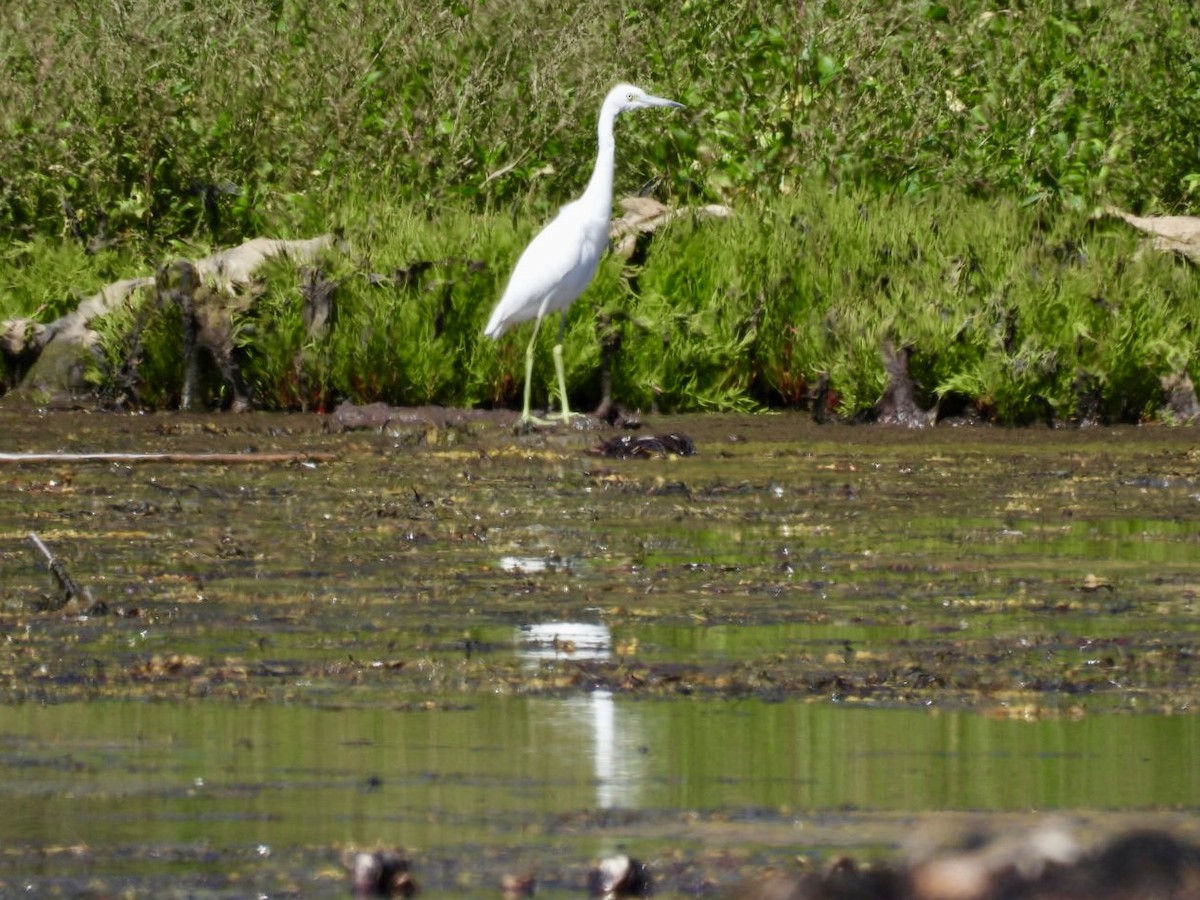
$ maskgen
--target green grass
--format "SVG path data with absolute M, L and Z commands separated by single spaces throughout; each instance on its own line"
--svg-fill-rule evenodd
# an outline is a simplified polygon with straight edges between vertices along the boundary
M 811 406 L 818 383 L 830 390 L 835 413 L 851 419 L 869 414 L 887 384 L 883 346 L 910 348 L 911 368 L 926 405 L 1006 423 L 1097 418 L 1115 422 L 1154 418 L 1161 403 L 1160 377 L 1197 368 L 1193 322 L 1200 320 L 1200 296 L 1192 267 L 1176 258 L 1146 251 L 1124 223 L 1072 213 L 1051 215 L 1012 200 L 966 199 L 947 194 L 879 196 L 869 189 L 828 189 L 816 183 L 767 207 L 748 203 L 731 219 L 681 218 L 654 237 L 645 261 L 637 270 L 610 256 L 593 285 L 568 315 L 565 361 L 570 394 L 581 409 L 600 399 L 601 317 L 618 337 L 613 376 L 615 398 L 627 407 L 671 411 Z M 265 268 L 265 294 L 237 326 L 247 377 L 259 406 L 326 410 L 341 400 L 508 407 L 519 401 L 529 324 L 493 343 L 481 329 L 534 222 L 451 210 L 431 220 L 422 209 L 360 197 L 340 222 L 345 241 L 318 264 L 321 277 L 334 283 L 330 328 L 314 338 L 303 324 L 302 270 L 283 260 Z M 136 402 L 169 406 L 179 394 L 179 322 L 144 296 L 105 325 L 99 380 L 111 396 L 130 389 L 131 333 L 137 336 Z M 552 319 L 539 335 L 534 402 L 548 403 L 557 323 Z M 57 258 L 59 246 L 50 242 L 46 257 Z
M 1125 226 L 1087 216 L 1105 202 L 1139 210 L 1186 212 L 1200 190 L 1200 15 L 1186 3 L 1061 3 L 818 2 L 619 4 L 323 4 L 123 0 L 89 11 L 62 0 L 15 0 L 0 36 L 0 235 L 0 315 L 50 320 L 102 284 L 260 234 L 297 238 L 343 228 L 349 249 L 322 260 L 322 276 L 335 281 L 333 326 L 316 338 L 304 328 L 299 271 L 275 264 L 256 310 L 237 326 L 248 378 L 260 406 L 323 409 L 342 399 L 511 406 L 520 399 L 526 327 L 493 344 L 479 332 L 525 240 L 587 180 L 598 100 L 613 81 L 631 79 L 689 106 L 668 116 L 629 114 L 618 125 L 617 193 L 651 189 L 677 203 L 730 202 L 738 213 L 731 221 L 678 221 L 656 238 L 639 272 L 610 259 L 569 317 L 566 363 L 570 394 L 581 409 L 600 399 L 601 319 L 616 350 L 615 399 L 641 409 L 736 409 L 808 405 L 823 384 L 840 415 L 868 413 L 886 384 L 881 347 L 907 347 L 924 401 L 1010 423 L 1089 416 L 1132 422 L 1157 413 L 1160 375 L 1195 368 L 1196 276 L 1177 260 L 1139 253 Z M 109 395 L 163 407 L 178 401 L 178 323 L 162 312 L 130 306 L 107 324 L 94 376 Z M 554 322 L 540 332 L 533 399 L 546 403 Z M 422 261 L 431 264 L 401 286 L 389 276 Z
M 560 5 L 500 2 L 333 4 L 122 0 L 86 10 L 67 0 L 12 0 L 0 42 L 6 77 L 0 81 L 0 233 L 25 237 L 70 232 L 152 243 L 201 235 L 224 245 L 250 234 L 299 226 L 313 203 L 328 217 L 341 205 L 346 180 L 372 184 L 385 196 L 436 211 L 448 204 L 543 215 L 577 191 L 593 151 L 595 114 L 605 89 L 618 80 L 636 81 L 687 104 L 689 110 L 657 121 L 622 124 L 620 185 L 628 190 L 655 179 L 683 198 L 770 200 L 821 177 L 913 194 L 946 189 L 976 196 L 1008 195 L 1084 207 L 1102 199 L 1128 207 L 1177 209 L 1194 201 L 1200 182 L 1195 122 L 1200 120 L 1200 14 L 1191 5 L 1162 0 L 1119 3 L 1041 0 L 1026 3 L 835 0 L 724 5 L 687 0 Z

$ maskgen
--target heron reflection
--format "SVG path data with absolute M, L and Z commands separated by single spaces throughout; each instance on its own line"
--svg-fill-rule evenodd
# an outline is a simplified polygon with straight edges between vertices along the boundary
M 547 706 L 546 716 L 556 718 L 559 732 L 577 736 L 580 747 L 591 742 L 592 774 L 596 787 L 596 806 L 602 809 L 621 807 L 633 808 L 639 806 L 640 782 L 646 777 L 641 765 L 643 740 L 638 718 L 627 704 L 618 707 L 611 690 L 595 689 L 567 697 L 555 698 L 539 698 L 536 702 Z M 605 661 L 613 657 L 612 634 L 607 625 L 591 623 L 558 621 L 521 626 L 516 635 L 519 655 L 528 667 L 537 667 L 554 660 Z

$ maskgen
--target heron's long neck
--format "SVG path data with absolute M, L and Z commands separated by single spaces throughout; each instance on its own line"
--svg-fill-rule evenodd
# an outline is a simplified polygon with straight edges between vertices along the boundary
M 589 205 L 605 209 L 611 211 L 614 173 L 615 144 L 613 130 L 615 114 L 606 108 L 601 110 L 598 125 L 598 150 L 593 172 L 583 196 Z

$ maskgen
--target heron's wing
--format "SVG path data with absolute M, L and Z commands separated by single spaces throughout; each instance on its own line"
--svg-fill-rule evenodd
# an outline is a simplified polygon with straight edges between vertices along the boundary
M 533 239 L 520 256 L 503 295 L 491 315 L 485 334 L 496 338 L 512 325 L 535 318 L 545 303 L 546 311 L 565 308 L 582 293 L 593 276 L 607 238 L 607 219 L 598 227 L 584 218 L 576 204 L 569 204 Z

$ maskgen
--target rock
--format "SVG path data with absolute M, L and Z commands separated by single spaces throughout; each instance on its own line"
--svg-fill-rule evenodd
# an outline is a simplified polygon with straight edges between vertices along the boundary
M 352 889 L 356 896 L 377 897 L 414 897 L 419 889 L 409 873 L 409 863 L 400 849 L 379 849 L 381 850 L 359 852 L 347 851 L 343 856 L 343 865 L 351 875 Z
M 609 900 L 626 897 L 642 897 L 650 894 L 651 884 L 649 875 L 646 865 L 623 854 L 602 860 L 589 874 L 588 881 L 589 894 L 594 897 L 600 897 Z
M 661 457 L 669 455 L 688 456 L 697 454 L 695 445 L 691 438 L 683 434 L 673 432 L 655 436 L 650 435 L 642 436 L 622 435 L 602 442 L 599 446 L 588 451 L 589 453 L 610 458 L 638 458 Z

